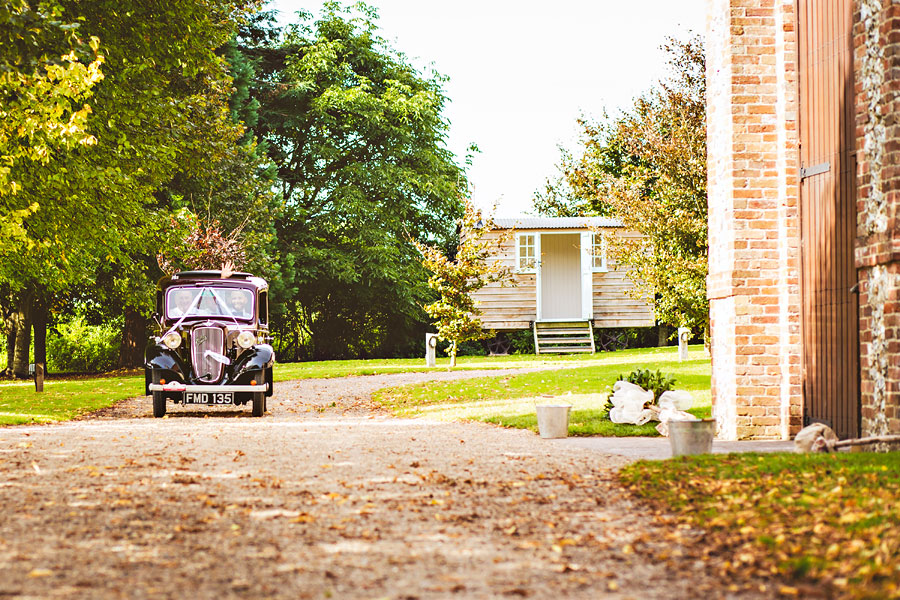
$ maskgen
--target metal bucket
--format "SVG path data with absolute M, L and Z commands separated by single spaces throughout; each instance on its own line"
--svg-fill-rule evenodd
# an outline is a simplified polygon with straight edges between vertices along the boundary
M 715 433 L 715 427 L 716 423 L 714 419 L 706 419 L 693 421 L 668 421 L 668 434 L 673 456 L 700 454 L 710 453 L 712 449 L 712 443 Z
M 565 438 L 568 434 L 568 415 L 572 405 L 540 405 L 536 407 L 539 432 L 541 438 Z

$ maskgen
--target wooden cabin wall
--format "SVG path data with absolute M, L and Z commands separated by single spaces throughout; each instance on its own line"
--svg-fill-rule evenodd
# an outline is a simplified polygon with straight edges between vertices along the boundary
M 503 264 L 513 270 L 516 287 L 503 287 L 498 283 L 492 283 L 473 294 L 482 312 L 480 319 L 486 329 L 505 330 L 527 329 L 536 318 L 536 275 L 532 273 L 515 273 L 515 261 L 516 239 L 512 238 L 502 243 L 498 256 Z M 499 239 L 501 232 L 490 232 L 484 238 L 493 241 Z
M 652 309 L 642 300 L 630 297 L 626 292 L 633 289 L 633 283 L 627 278 L 625 270 L 616 270 L 611 267 L 609 271 L 605 273 L 593 272 L 593 314 L 595 327 L 649 327 L 655 324 Z
M 627 275 L 628 268 L 617 264 L 611 255 L 607 255 L 608 273 L 597 272 L 593 273 L 593 304 L 594 326 L 598 328 L 607 327 L 649 327 L 655 325 L 655 321 L 652 307 L 643 300 L 630 296 L 627 292 L 634 289 L 634 285 Z M 618 230 L 614 235 L 624 238 L 639 238 L 640 234 Z

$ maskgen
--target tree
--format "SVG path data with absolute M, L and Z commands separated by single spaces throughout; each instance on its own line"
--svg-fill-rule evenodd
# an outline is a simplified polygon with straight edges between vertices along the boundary
M 159 265 L 163 272 L 170 275 L 183 270 L 213 270 L 226 269 L 234 271 L 244 268 L 247 261 L 247 252 L 240 240 L 240 230 L 235 230 L 226 234 L 217 220 L 206 224 L 190 212 L 171 217 L 172 231 L 179 231 L 179 238 L 157 256 Z
M 549 191 L 537 196 L 536 207 L 544 213 L 559 215 L 609 214 L 618 218 L 625 228 L 643 234 L 639 239 L 612 238 L 610 249 L 619 262 L 630 267 L 628 274 L 635 284 L 637 293 L 655 304 L 656 318 L 663 323 L 707 330 L 709 314 L 706 296 L 707 238 L 705 89 L 705 64 L 702 40 L 696 37 L 684 42 L 671 39 L 664 45 L 673 73 L 647 93 L 636 99 L 631 109 L 620 116 L 597 124 L 581 120 L 585 152 L 577 161 L 564 155 L 561 182 L 547 184 Z
M 84 102 L 89 98 L 93 87 L 103 76 L 100 69 L 104 58 L 98 54 L 98 41 L 96 37 L 85 40 L 77 36 L 78 24 L 61 20 L 61 7 L 54 2 L 29 2 L 25 0 L 13 0 L 0 7 L 0 249 L 14 251 L 32 242 L 23 223 L 39 209 L 39 204 L 15 198 L 23 186 L 17 173 L 29 167 L 29 163 L 47 165 L 58 151 L 77 146 L 96 144 L 96 138 L 86 131 L 86 120 L 92 109 Z
M 101 72 L 103 57 L 98 54 L 99 41 L 95 36 L 86 41 L 77 36 L 78 24 L 61 20 L 61 7 L 53 1 L 29 2 L 25 0 L 10 0 L 0 7 L 0 198 L 16 194 L 22 185 L 12 177 L 12 169 L 23 162 L 32 161 L 45 164 L 50 161 L 55 149 L 96 143 L 96 138 L 86 131 L 86 120 L 92 109 L 83 102 L 89 98 L 93 86 L 104 77 Z M 5 209 L 2 214 L 7 220 L 0 228 L 0 243 L 11 234 L 22 233 L 19 225 L 9 223 L 33 212 L 27 209 L 27 213 L 11 214 Z
M 273 320 L 279 355 L 288 358 L 385 355 L 400 353 L 426 320 L 421 306 L 431 298 L 424 269 L 410 239 L 447 245 L 454 235 L 453 224 L 463 210 L 457 194 L 464 184 L 464 173 L 445 146 L 448 124 L 441 114 L 446 101 L 442 88 L 444 78 L 434 73 L 422 75 L 378 36 L 376 11 L 360 3 L 347 10 L 329 1 L 314 24 L 309 15 L 301 15 L 300 23 L 289 28 L 280 44 L 267 41 L 271 36 L 243 37 L 240 47 L 256 64 L 258 85 L 253 94 L 260 104 L 255 134 L 276 166 L 284 210 L 276 220 L 277 256 L 281 274 L 272 294 L 279 298 Z
M 492 337 L 494 332 L 484 330 L 478 317 L 480 313 L 472 294 L 491 282 L 506 281 L 511 278 L 511 270 L 502 264 L 499 259 L 489 260 L 491 256 L 496 256 L 500 245 L 514 234 L 511 229 L 493 240 L 485 239 L 485 235 L 494 229 L 493 220 L 482 216 L 482 212 L 476 209 L 470 199 L 465 199 L 464 204 L 465 209 L 460 225 L 462 235 L 453 259 L 449 258 L 439 247 L 414 241 L 423 258 L 423 265 L 431 274 L 427 283 L 439 296 L 438 300 L 424 306 L 425 311 L 434 321 L 440 340 L 449 342 L 450 367 L 455 366 L 458 347 L 461 342 Z
M 210 182 L 222 176 L 206 168 L 234 155 L 233 148 L 245 132 L 231 120 L 227 101 L 231 85 L 223 60 L 215 51 L 229 40 L 245 8 L 242 0 L 92 1 L 58 0 L 60 22 L 79 23 L 78 34 L 87 40 L 99 40 L 95 50 L 104 60 L 104 79 L 91 86 L 90 111 L 84 121 L 85 131 L 96 143 L 50 147 L 51 161 L 17 161 L 11 168 L 9 177 L 19 185 L 16 195 L 7 195 L 5 214 L 22 214 L 22 234 L 14 244 L 0 244 L 0 280 L 19 296 L 21 331 L 28 332 L 32 322 L 47 322 L 46 307 L 112 271 L 124 276 L 121 298 L 137 299 L 148 307 L 146 285 L 132 285 L 146 279 L 143 257 L 155 256 L 158 245 L 166 241 L 166 216 L 169 209 L 164 190 L 178 173 L 204 173 Z M 60 54 L 53 44 L 66 48 L 65 39 L 42 38 L 41 44 L 47 56 Z M 17 337 L 17 353 L 27 361 L 27 333 Z M 23 366 L 18 359 L 14 368 L 21 374 Z

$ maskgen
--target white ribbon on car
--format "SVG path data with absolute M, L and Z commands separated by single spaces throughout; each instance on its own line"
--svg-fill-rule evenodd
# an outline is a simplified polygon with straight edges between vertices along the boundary
M 196 296 L 191 304 L 188 309 L 184 311 L 181 317 L 166 333 L 162 335 L 160 339 L 175 331 L 181 324 L 187 316 L 189 316 L 191 311 L 197 307 L 202 296 L 202 289 Z M 196 315 L 190 315 L 193 316 L 198 316 Z
M 232 362 L 228 357 L 219 353 L 215 352 L 211 350 L 206 350 L 204 354 L 204 358 L 211 358 L 216 361 L 224 365 L 228 365 Z
M 187 316 L 203 316 L 201 315 L 190 315 L 191 311 L 197 307 L 205 289 L 208 289 L 213 295 L 216 300 L 228 313 L 226 316 L 230 317 L 236 325 L 240 325 L 227 304 L 219 295 L 214 288 L 199 288 L 199 292 L 196 296 L 194 300 L 178 321 L 164 334 L 160 338 L 160 340 L 170 333 L 175 331 L 181 324 Z M 224 365 L 229 365 L 231 361 L 229 358 L 221 354 L 208 350 L 203 357 L 209 357 Z
M 217 302 L 224 308 L 227 313 L 228 314 L 224 315 L 229 317 L 234 321 L 236 325 L 240 325 L 231 310 L 227 302 L 224 301 L 219 295 L 214 288 L 208 288 L 212 293 Z

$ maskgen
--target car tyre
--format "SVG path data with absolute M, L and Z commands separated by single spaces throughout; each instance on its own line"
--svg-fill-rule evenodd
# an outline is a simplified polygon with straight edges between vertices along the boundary
M 252 399 L 252 417 L 261 417 L 265 413 L 266 407 L 266 403 L 265 392 L 254 392 Z
M 152 393 L 153 399 L 153 414 L 155 418 L 159 418 L 163 417 L 166 413 L 166 398 L 162 392 L 155 391 Z

